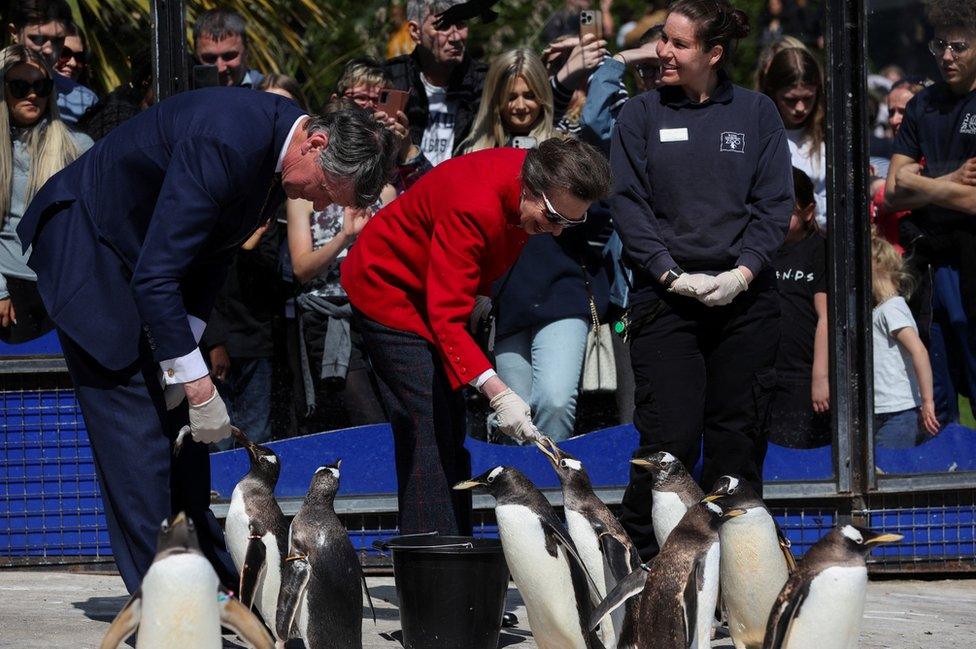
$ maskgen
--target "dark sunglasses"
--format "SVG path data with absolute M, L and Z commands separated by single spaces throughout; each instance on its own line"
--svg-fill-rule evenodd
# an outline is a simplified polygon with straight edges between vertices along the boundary
M 29 95 L 32 91 L 39 97 L 48 97 L 51 93 L 53 89 L 53 80 L 45 78 L 36 80 L 32 82 L 20 79 L 10 79 L 6 80 L 6 84 L 12 96 L 17 99 L 23 99 Z
M 83 65 L 89 63 L 90 54 L 86 51 L 75 51 L 65 45 L 61 50 L 59 57 L 59 62 L 64 63 L 73 58 L 74 58 L 77 63 Z
M 579 219 L 569 219 L 556 211 L 544 193 L 541 194 L 545 207 L 545 216 L 548 221 L 566 228 L 578 226 L 586 222 L 588 214 L 585 211 Z
M 209 65 L 213 65 L 220 59 L 228 63 L 233 61 L 239 57 L 241 53 L 237 51 L 232 51 L 219 54 L 204 54 L 199 57 L 202 63 Z
M 62 47 L 65 41 L 65 36 L 54 36 L 54 37 L 42 34 L 28 34 L 27 36 L 34 45 L 39 48 L 43 47 L 46 43 L 50 42 L 55 50 L 56 50 Z
M 947 41 L 940 39 L 932 39 L 928 44 L 928 49 L 932 55 L 941 57 L 947 48 L 950 50 L 952 58 L 955 58 L 967 51 L 970 47 L 968 43 L 964 41 Z

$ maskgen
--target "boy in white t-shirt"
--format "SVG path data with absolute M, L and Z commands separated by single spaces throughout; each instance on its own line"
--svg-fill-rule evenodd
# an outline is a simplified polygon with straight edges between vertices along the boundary
M 921 431 L 932 436 L 937 435 L 940 427 L 935 414 L 932 373 L 928 353 L 918 334 L 916 323 L 904 298 L 899 293 L 905 275 L 902 268 L 902 258 L 891 244 L 874 234 L 872 240 L 872 279 L 875 305 L 872 315 L 874 374 L 874 414 L 875 439 L 878 446 L 888 448 L 912 448 L 918 443 Z

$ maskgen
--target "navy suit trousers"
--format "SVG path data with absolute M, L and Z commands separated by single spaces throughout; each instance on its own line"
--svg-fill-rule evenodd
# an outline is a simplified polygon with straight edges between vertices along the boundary
M 471 534 L 471 491 L 452 491 L 453 484 L 471 477 L 470 455 L 464 447 L 465 431 L 465 405 L 460 391 L 452 390 L 439 355 L 433 345 L 418 335 L 386 327 L 355 311 L 355 315 L 379 386 L 380 397 L 389 417 L 393 431 L 398 487 L 399 528 L 401 535 L 436 531 L 443 535 Z
M 177 457 L 173 455 L 172 445 L 179 430 L 188 420 L 186 402 L 172 411 L 166 412 L 158 369 L 144 340 L 139 360 L 130 367 L 115 371 L 104 368 L 59 329 L 59 337 L 88 432 L 100 485 L 114 558 L 128 591 L 132 593 L 137 590 L 155 555 L 157 537 L 162 520 L 184 510 L 195 524 L 201 548 L 225 585 L 236 591 L 238 579 L 232 560 L 226 550 L 221 529 L 210 509 L 210 466 L 207 446 L 188 439 Z

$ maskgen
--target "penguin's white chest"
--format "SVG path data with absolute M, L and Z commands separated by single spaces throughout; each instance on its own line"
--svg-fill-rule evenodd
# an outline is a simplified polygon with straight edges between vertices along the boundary
M 663 545 L 670 533 L 681 520 L 687 510 L 687 508 L 676 492 L 656 491 L 652 492 L 652 523 L 656 539 L 659 547 Z
M 723 603 L 728 613 L 730 632 L 737 646 L 760 647 L 764 638 L 767 619 L 774 603 L 788 576 L 788 568 L 780 547 L 773 519 L 765 509 L 757 507 L 749 510 L 743 515 L 726 521 L 720 529 L 721 547 L 721 578 Z
M 718 599 L 720 563 L 720 542 L 715 542 L 708 550 L 705 556 L 704 577 L 702 587 L 698 594 L 695 641 L 692 649 L 709 649 L 712 623 Z
M 257 603 L 262 616 L 266 620 L 274 620 L 277 609 L 277 602 L 281 581 L 281 559 L 277 541 L 273 534 L 269 532 L 264 534 L 261 540 L 266 550 L 265 566 L 261 571 L 254 598 Z M 270 626 L 274 627 L 274 622 L 269 622 Z
M 242 489 L 239 484 L 233 491 L 225 522 L 225 539 L 228 550 L 238 571 L 242 570 L 250 533 L 249 527 L 250 521 L 245 508 Z
M 865 567 L 842 567 L 835 566 L 826 569 L 812 579 L 808 595 L 794 619 L 783 645 L 784 649 L 854 649 L 858 643 L 866 594 L 867 572 Z
M 576 546 L 578 551 L 589 574 L 594 580 L 601 598 L 605 598 L 607 594 L 616 584 L 609 567 L 604 558 L 599 540 L 589 520 L 583 514 L 566 508 L 565 513 L 569 534 Z M 616 640 L 622 625 L 625 609 L 621 607 L 614 611 L 610 619 L 602 624 L 599 630 L 599 636 L 605 646 L 612 647 L 616 645 Z
M 496 505 L 496 518 L 507 564 L 526 606 L 530 626 L 535 640 L 540 649 L 585 649 L 586 643 L 582 634 L 575 592 L 565 550 L 558 544 L 555 558 L 546 551 L 546 538 L 538 515 L 524 505 Z
M 210 564 L 203 556 L 189 553 L 175 555 L 154 563 L 146 574 L 141 586 L 142 598 L 140 625 L 137 634 L 136 649 L 169 649 L 177 647 L 200 649 L 220 649 L 222 645 L 220 629 L 220 613 L 218 605 L 218 578 Z

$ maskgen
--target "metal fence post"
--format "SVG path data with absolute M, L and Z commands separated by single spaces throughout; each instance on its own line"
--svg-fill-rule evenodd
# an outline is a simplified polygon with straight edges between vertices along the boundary
M 156 100 L 160 101 L 188 89 L 186 49 L 186 35 L 184 5 L 182 0 L 151 0 L 150 14 L 151 26 L 151 48 Z
M 827 142 L 827 182 L 830 218 L 828 235 L 829 259 L 828 271 L 830 332 L 831 410 L 837 437 L 835 456 L 839 491 L 855 494 L 864 493 L 874 472 L 866 461 L 870 453 L 873 409 L 871 339 L 870 228 L 867 209 L 868 132 L 866 110 L 866 14 L 864 0 L 826 0 L 826 80 L 828 111 Z

